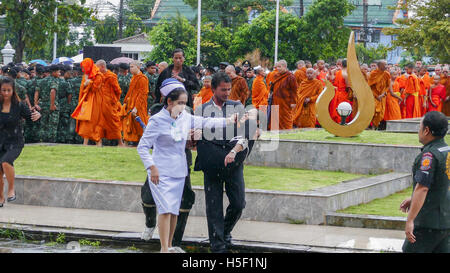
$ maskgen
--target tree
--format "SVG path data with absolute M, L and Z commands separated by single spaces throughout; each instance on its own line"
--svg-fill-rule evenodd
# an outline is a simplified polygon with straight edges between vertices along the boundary
M 230 28 L 223 27 L 220 23 L 217 25 L 211 22 L 207 23 L 203 23 L 201 27 L 201 64 L 208 66 L 217 66 L 221 62 L 230 60 L 229 50 L 232 43 L 232 36 Z M 196 40 L 195 45 L 196 47 Z
M 127 12 L 125 13 L 133 14 L 142 20 L 149 19 L 151 15 L 151 12 L 154 6 L 156 0 L 126 0 L 125 2 L 127 10 Z
M 202 7 L 203 15 L 207 17 L 211 22 L 220 23 L 224 27 L 237 27 L 247 22 L 248 22 L 248 16 L 249 8 L 256 11 L 261 12 L 274 9 L 277 1 L 265 0 L 231 0 L 227 1 L 215 0 L 202 0 Z M 198 0 L 182 0 L 195 9 L 197 9 Z M 293 0 L 285 0 L 280 3 L 284 6 L 290 5 Z
M 426 1 L 414 0 L 410 0 L 402 7 L 415 15 L 409 18 L 403 19 L 398 19 L 399 28 L 386 28 L 382 31 L 388 35 L 397 35 L 397 39 L 393 43 L 394 46 L 399 46 L 404 48 L 411 52 L 413 56 L 421 56 L 421 50 L 425 49 L 425 53 L 443 63 L 450 63 L 450 48 L 448 42 L 448 37 L 450 37 L 450 19 L 448 15 L 450 12 L 449 0 L 430 0 Z
M 84 8 L 85 0 L 80 0 L 81 5 L 75 4 L 65 4 L 60 0 L 50 0 L 46 1 L 38 0 L 28 0 L 24 1 L 10 0 L 2 0 L 0 7 L 0 15 L 5 15 L 6 27 L 6 38 L 10 40 L 16 52 L 15 61 L 22 62 L 25 48 L 30 48 L 34 50 L 39 50 L 48 45 L 47 41 L 53 32 L 61 33 L 68 32 L 69 25 L 74 24 L 79 24 L 85 21 L 91 15 L 92 11 L 88 8 Z M 54 15 L 56 7 L 58 7 L 58 22 L 54 24 Z
M 304 22 L 302 30 L 302 35 L 300 42 L 305 46 L 301 57 L 311 60 L 319 60 L 317 59 L 332 60 L 346 56 L 348 40 L 351 30 L 344 26 L 344 18 L 356 8 L 346 0 L 315 0 L 302 19 Z
M 196 48 L 195 44 L 196 38 L 196 30 L 185 17 L 182 17 L 178 12 L 177 17 L 169 19 L 165 18 L 152 29 L 149 34 L 150 43 L 154 46 L 153 50 L 149 53 L 147 60 L 152 60 L 156 62 L 166 61 L 171 62 L 171 53 L 177 48 L 183 48 L 185 55 L 185 64 L 195 64 L 196 58 Z
M 360 43 L 356 44 L 356 52 L 358 60 L 361 63 L 369 64 L 377 60 L 386 59 L 389 48 L 389 47 L 380 44 L 376 47 L 364 47 L 364 45 Z
M 94 36 L 97 43 L 104 44 L 109 44 L 116 40 L 117 40 L 118 26 L 118 22 L 114 16 L 106 16 L 105 19 L 101 20 L 97 20 L 95 21 L 94 32 Z
M 273 60 L 274 56 L 275 42 L 275 24 L 276 10 L 263 12 L 249 24 L 242 25 L 234 34 L 232 44 L 230 51 L 231 59 L 235 60 L 242 57 L 258 48 L 263 59 L 268 59 Z M 279 59 L 285 59 L 292 66 L 298 59 L 298 57 L 303 50 L 303 45 L 299 43 L 301 34 L 303 32 L 304 26 L 301 19 L 289 13 L 280 13 L 279 22 L 279 44 L 278 53 Z
M 146 31 L 145 25 L 143 23 L 141 18 L 140 18 L 135 14 L 130 14 L 126 20 L 125 25 L 126 26 L 123 35 L 124 38 L 136 35 Z

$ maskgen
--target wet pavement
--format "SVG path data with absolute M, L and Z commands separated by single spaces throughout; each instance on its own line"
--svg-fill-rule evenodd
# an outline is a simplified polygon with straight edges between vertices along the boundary
M 299 249 L 303 248 L 307 251 L 318 252 L 400 252 L 405 237 L 403 231 L 397 230 L 391 230 L 310 225 L 300 225 L 283 223 L 263 222 L 240 220 L 235 227 L 232 233 L 233 238 L 238 244 L 250 246 L 255 245 L 271 246 L 280 248 L 280 245 L 287 245 Z M 139 240 L 139 236 L 143 229 L 145 221 L 143 213 L 136 213 L 115 211 L 63 208 L 46 207 L 23 205 L 16 205 L 8 203 L 5 207 L 0 209 L 0 224 L 21 224 L 26 225 L 78 229 L 89 231 L 101 231 L 120 234 L 132 234 L 133 240 Z M 208 236 L 206 218 L 190 216 L 188 220 L 184 240 L 198 241 L 206 241 Z M 45 246 L 32 244 L 21 249 L 17 249 L 13 252 L 26 251 L 46 252 Z M 86 248 L 81 251 L 100 253 L 111 251 L 124 252 L 127 248 L 116 249 L 112 248 L 98 249 Z M 46 249 L 50 252 L 71 251 L 57 247 Z M 158 239 L 157 229 L 154 234 L 152 239 Z M 0 248 L 9 248 L 1 245 L 6 241 L 0 241 Z

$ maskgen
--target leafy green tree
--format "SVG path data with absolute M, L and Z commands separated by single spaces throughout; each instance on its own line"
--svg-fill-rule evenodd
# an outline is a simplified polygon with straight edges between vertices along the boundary
M 229 49 L 232 43 L 232 36 L 230 28 L 223 27 L 221 24 L 217 25 L 211 22 L 202 24 L 201 29 L 201 64 L 209 66 L 217 66 L 221 62 L 230 60 Z M 196 40 L 195 45 L 196 47 Z
M 95 21 L 94 32 L 94 36 L 97 43 L 104 44 L 109 44 L 116 40 L 117 40 L 118 26 L 118 22 L 115 16 L 107 16 L 102 20 L 97 20 Z
M 425 48 L 425 53 L 442 63 L 450 63 L 450 47 L 448 41 L 450 34 L 450 4 L 448 0 L 429 0 L 425 2 L 420 0 L 410 0 L 402 7 L 415 15 L 405 19 L 398 19 L 397 22 L 401 28 L 386 28 L 382 31 L 388 35 L 397 35 L 397 39 L 393 42 L 394 46 L 399 46 L 404 48 L 411 52 L 413 56 L 422 56 L 421 51 Z
M 67 32 L 70 24 L 79 24 L 85 21 L 91 15 L 92 11 L 88 8 L 83 7 L 87 0 L 80 0 L 80 5 L 76 4 L 65 4 L 60 0 L 49 0 L 45 1 L 39 0 L 25 0 L 21 1 L 13 0 L 2 0 L 0 6 L 0 15 L 5 15 L 6 35 L 6 39 L 10 40 L 16 52 L 15 59 L 16 62 L 22 62 L 24 57 L 24 50 L 30 48 L 37 51 L 49 45 L 47 42 L 49 37 L 54 32 L 60 33 Z M 54 15 L 56 7 L 58 7 L 58 22 L 54 24 Z
M 309 58 L 309 60 L 316 60 L 320 59 L 329 60 L 333 60 L 345 56 L 349 37 L 351 30 L 344 26 L 344 18 L 356 8 L 346 0 L 316 0 L 309 8 L 307 12 L 302 19 L 304 22 L 303 27 L 301 30 L 302 34 L 300 41 L 304 48 L 300 58 Z
M 149 34 L 150 43 L 154 46 L 153 50 L 148 55 L 147 59 L 157 62 L 166 61 L 171 63 L 171 53 L 177 48 L 183 48 L 185 55 L 185 63 L 189 65 L 195 64 L 196 60 L 196 48 L 195 44 L 196 38 L 196 31 L 195 27 L 191 25 L 187 19 L 178 13 L 177 17 L 169 19 L 165 18 L 161 20 L 161 21 L 157 26 L 153 27 Z
M 275 24 L 276 10 L 263 12 L 249 24 L 242 25 L 234 34 L 232 44 L 230 50 L 231 60 L 235 60 L 243 57 L 248 53 L 253 52 L 257 47 L 260 51 L 262 58 L 273 60 L 275 47 Z M 304 27 L 301 19 L 289 13 L 280 13 L 279 22 L 279 28 L 278 59 L 285 59 L 290 66 L 296 62 L 300 52 L 302 52 L 303 46 L 299 41 Z
M 127 17 L 125 24 L 125 29 L 123 35 L 124 38 L 136 35 L 146 31 L 145 25 L 142 21 L 142 19 L 135 14 L 132 14 Z
M 361 63 L 369 64 L 377 60 L 386 59 L 389 49 L 390 48 L 381 44 L 376 47 L 364 47 L 364 44 L 358 44 L 360 43 L 356 44 L 356 52 L 358 60 Z
M 127 10 L 127 16 L 133 14 L 142 20 L 149 19 L 151 15 L 151 12 L 154 6 L 156 0 L 126 0 L 125 2 Z
M 274 9 L 277 1 L 265 0 L 231 0 L 227 1 L 219 0 L 202 0 L 202 14 L 215 23 L 221 23 L 222 26 L 227 27 L 237 27 L 247 22 L 248 22 L 248 16 L 249 8 L 261 12 Z M 198 0 L 182 0 L 197 10 Z M 293 0 L 284 0 L 279 4 L 286 6 L 291 4 Z

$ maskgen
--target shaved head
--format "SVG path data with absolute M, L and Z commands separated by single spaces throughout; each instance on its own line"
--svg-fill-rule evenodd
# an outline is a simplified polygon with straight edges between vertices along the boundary
M 99 60 L 96 62 L 96 66 L 99 68 L 100 72 L 105 73 L 107 70 L 107 65 L 105 61 L 103 60 Z
M 312 68 L 308 68 L 306 71 L 306 75 L 308 79 L 309 80 L 313 80 L 316 76 L 316 71 Z
M 281 74 L 285 73 L 288 69 L 287 68 L 287 62 L 285 60 L 281 60 L 277 62 L 275 66 L 279 72 Z

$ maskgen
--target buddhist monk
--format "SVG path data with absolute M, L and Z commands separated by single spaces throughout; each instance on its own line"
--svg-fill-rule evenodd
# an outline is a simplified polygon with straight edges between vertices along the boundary
M 84 140 L 83 145 L 88 145 L 89 138 L 90 139 L 96 142 L 97 146 L 101 146 L 101 128 L 99 124 L 101 117 L 103 100 L 102 95 L 102 90 L 103 76 L 91 58 L 86 58 L 81 63 L 81 67 L 84 74 L 80 88 L 79 101 L 78 105 L 71 116 L 77 120 L 76 125 L 76 131 Z
M 288 70 L 287 63 L 285 60 L 279 60 L 275 66 L 278 72 L 274 77 L 272 81 L 272 85 L 270 87 L 273 91 L 271 92 L 272 98 L 270 105 L 270 120 L 269 125 L 271 130 L 283 130 L 292 129 L 293 125 L 293 112 L 296 106 L 298 85 L 294 75 Z
M 349 99 L 349 90 L 350 90 L 349 86 L 347 70 L 347 60 L 343 59 L 342 62 L 342 69 L 338 70 L 335 75 L 334 85 L 336 88 L 336 92 L 334 97 L 329 107 L 330 115 L 335 122 L 340 123 L 341 121 L 341 117 L 336 110 L 340 103 L 345 102 L 352 103 Z M 350 122 L 351 118 L 349 116 L 347 122 Z
M 230 65 L 226 67 L 225 72 L 232 80 L 232 88 L 229 100 L 240 101 L 244 106 L 250 94 L 246 80 L 242 77 L 236 74 L 236 70 L 234 66 Z
M 372 91 L 374 97 L 375 103 L 375 111 L 374 116 L 372 120 L 372 124 L 374 128 L 378 129 L 381 121 L 383 120 L 385 111 L 386 103 L 386 97 L 388 92 L 391 87 L 391 78 L 390 74 L 386 69 L 387 65 L 386 61 L 382 60 L 377 62 L 377 69 L 371 71 L 368 83 Z
M 404 97 L 405 105 L 405 118 L 419 118 L 421 115 L 421 111 L 419 99 L 420 86 L 418 77 L 413 73 L 414 65 L 409 63 L 406 67 L 406 80 L 404 83 L 404 91 L 405 99 Z
M 103 84 L 101 90 L 103 100 L 102 107 L 102 117 L 100 123 L 100 127 L 102 128 L 101 137 L 111 140 L 118 140 L 120 148 L 124 146 L 122 139 L 122 126 L 120 118 L 120 113 L 122 105 L 120 103 L 120 99 L 121 89 L 118 82 L 118 76 L 107 68 L 106 62 L 103 60 L 98 60 L 96 64 L 103 76 Z
M 432 79 L 433 79 L 433 83 L 430 88 L 429 99 L 429 103 L 428 112 L 433 111 L 441 111 L 442 109 L 443 101 L 445 100 L 446 96 L 446 91 L 445 86 L 440 83 L 440 77 L 439 75 L 435 75 Z
M 450 81 L 448 78 L 448 66 L 444 66 L 440 75 L 440 82 L 446 89 L 446 97 L 443 104 L 442 108 L 442 112 L 447 116 L 450 116 Z
M 255 80 L 253 81 L 252 90 L 252 102 L 253 106 L 257 109 L 260 109 L 261 104 L 262 105 L 267 105 L 268 101 L 269 91 L 264 81 L 265 73 L 265 69 L 260 66 L 254 68 L 256 76 Z
M 212 77 L 210 76 L 206 76 L 203 81 L 203 86 L 199 93 L 195 96 L 194 101 L 194 110 L 199 106 L 209 101 L 210 101 L 213 96 L 213 91 L 212 93 L 211 85 Z
M 122 117 L 122 123 L 123 137 L 126 146 L 130 142 L 138 142 L 142 136 L 143 132 L 143 129 L 135 119 L 135 117 L 140 117 L 144 124 L 147 124 L 149 118 L 148 115 L 147 110 L 148 82 L 148 78 L 140 71 L 140 62 L 135 61 L 130 64 L 130 71 L 133 76 L 131 80 L 128 92 L 125 98 L 121 113 Z
M 421 107 L 421 116 L 425 115 L 427 111 L 428 106 L 427 101 L 428 103 L 428 97 L 429 91 L 431 84 L 431 80 L 428 74 L 427 69 L 426 67 L 422 66 L 420 66 L 419 73 L 419 83 L 420 87 L 419 98 L 419 103 Z M 421 65 L 421 61 L 420 64 Z
M 305 80 L 306 80 L 306 66 L 304 61 L 302 60 L 301 60 L 297 62 L 297 69 L 294 74 L 295 78 L 296 76 L 297 83 L 300 87 L 301 82 Z
M 391 79 L 391 85 L 392 87 L 387 94 L 386 99 L 386 108 L 384 118 L 385 121 L 392 120 L 398 120 L 402 119 L 400 104 L 402 101 L 399 84 L 396 80 L 398 73 L 396 69 L 391 69 L 390 73 Z
M 317 79 L 321 80 L 323 85 L 324 87 L 325 85 L 325 81 L 327 77 L 327 72 L 325 68 L 325 61 L 323 60 L 319 60 L 317 63 Z
M 274 76 L 278 73 L 276 69 L 276 67 L 274 67 L 273 71 L 269 72 L 266 77 L 266 85 L 270 90 L 271 83 L 273 80 Z
M 296 127 L 301 128 L 314 128 L 316 124 L 316 113 L 315 104 L 318 97 L 323 90 L 323 86 L 320 80 L 315 78 L 315 73 L 314 69 L 310 68 L 306 71 L 307 80 L 302 81 L 298 89 L 298 95 L 296 107 L 294 113 L 294 119 L 293 123 Z

